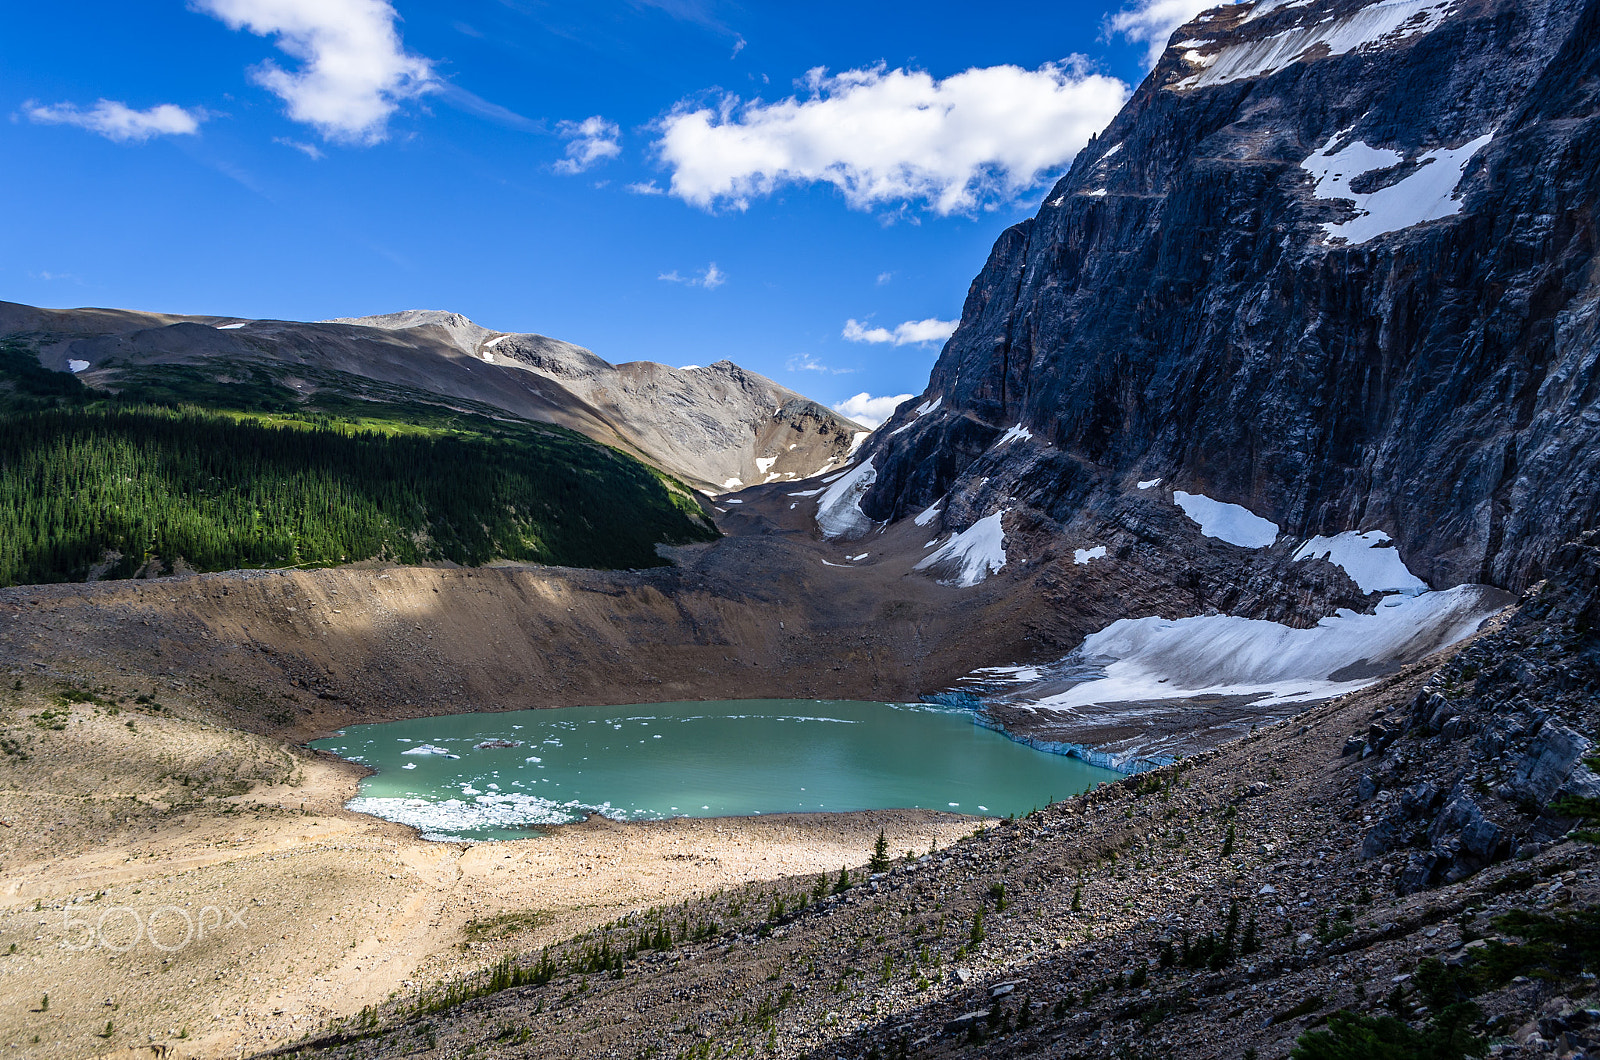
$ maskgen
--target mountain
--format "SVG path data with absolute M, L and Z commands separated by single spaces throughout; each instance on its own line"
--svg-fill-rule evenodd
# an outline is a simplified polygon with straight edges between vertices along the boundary
M 152 366 L 187 366 L 226 383 L 245 366 L 306 396 L 327 391 L 370 401 L 410 400 L 561 425 L 628 452 L 708 492 L 718 493 L 750 483 L 797 480 L 841 464 L 865 431 L 859 425 L 776 383 L 725 360 L 706 367 L 676 369 L 643 360 L 614 366 L 580 347 L 541 335 L 494 332 L 452 312 L 414 311 L 313 323 L 156 314 L 104 309 L 50 310 L 0 302 L 0 338 L 26 343 L 48 368 L 79 371 L 87 382 L 113 389 L 143 380 Z
M 924 394 L 902 406 L 864 447 L 853 500 L 862 518 L 832 527 L 846 536 L 939 507 L 933 529 L 965 531 L 1003 511 L 1006 531 L 1038 525 L 1060 540 L 1127 550 L 1150 539 L 1150 499 L 1195 496 L 1243 507 L 1297 541 L 1355 531 L 1386 533 L 1427 584 L 1484 583 L 1516 591 L 1540 579 L 1545 558 L 1600 515 L 1600 295 L 1595 204 L 1600 198 L 1600 122 L 1595 121 L 1600 44 L 1594 4 L 1575 0 L 1321 0 L 1312 4 L 1263 0 L 1212 9 L 1180 31 L 1122 113 L 1082 152 L 1035 216 L 1005 231 L 969 290 L 959 327 L 939 357 Z

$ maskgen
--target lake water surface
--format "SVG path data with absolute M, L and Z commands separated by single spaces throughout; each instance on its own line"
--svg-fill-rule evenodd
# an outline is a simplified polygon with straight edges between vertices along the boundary
M 426 839 L 523 839 L 539 826 L 578 821 L 594 811 L 619 820 L 913 808 L 1002 816 L 1024 813 L 1120 776 L 1071 758 L 1036 751 L 973 724 L 969 713 L 931 706 L 807 700 L 754 700 L 572 708 L 458 715 L 352 727 L 312 745 L 374 768 L 348 808 L 421 828 Z

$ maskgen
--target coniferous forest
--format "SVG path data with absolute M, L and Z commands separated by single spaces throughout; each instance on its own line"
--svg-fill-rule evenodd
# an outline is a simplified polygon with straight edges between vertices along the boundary
M 684 543 L 716 537 L 687 487 L 631 458 L 564 429 L 407 402 L 377 403 L 333 392 L 307 402 L 253 365 L 220 382 L 212 372 L 178 366 L 127 369 L 119 375 L 117 393 L 89 388 L 74 376 L 42 368 L 31 350 L 17 343 L 0 344 L 0 585 L 147 575 L 184 567 L 195 570 L 328 565 L 368 559 L 477 565 L 497 559 L 604 568 L 657 566 L 656 542 Z

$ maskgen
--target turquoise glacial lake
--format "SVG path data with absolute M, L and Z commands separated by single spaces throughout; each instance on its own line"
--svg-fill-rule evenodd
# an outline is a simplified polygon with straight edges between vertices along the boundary
M 1075 759 L 1034 750 L 974 724 L 967 712 L 923 705 L 801 700 L 753 700 L 571 708 L 457 715 L 351 727 L 312 745 L 375 769 L 348 808 L 417 827 L 425 838 L 483 840 L 526 838 L 542 826 L 578 821 L 595 812 L 619 820 L 914 808 L 997 816 L 1023 813 L 1120 777 Z

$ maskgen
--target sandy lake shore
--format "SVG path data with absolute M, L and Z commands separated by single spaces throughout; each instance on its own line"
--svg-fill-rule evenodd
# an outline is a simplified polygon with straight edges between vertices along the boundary
M 0 793 L 0 859 L 0 1046 L 8 1055 L 36 1057 L 141 1056 L 208 1058 L 246 1055 L 299 1038 L 335 1018 L 493 963 L 503 953 L 528 951 L 638 909 L 786 876 L 813 874 L 863 864 L 880 827 L 898 851 L 947 844 L 979 823 L 973 818 L 927 812 L 791 815 L 620 824 L 597 818 L 524 841 L 475 845 L 423 842 L 408 828 L 343 810 L 361 779 L 358 767 L 287 744 L 179 717 L 84 705 L 18 711 L 20 723 L 50 711 L 50 740 L 33 742 L 29 759 L 10 763 L 13 783 Z M 276 774 L 249 793 L 217 796 L 230 776 Z

